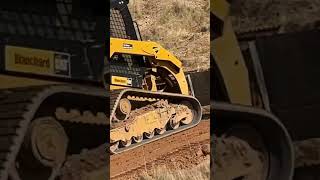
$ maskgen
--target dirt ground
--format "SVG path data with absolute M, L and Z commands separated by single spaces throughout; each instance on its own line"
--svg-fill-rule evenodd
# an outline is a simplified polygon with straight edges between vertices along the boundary
M 106 149 L 107 145 L 103 144 L 98 147 L 91 150 L 81 152 L 80 154 L 73 155 L 69 157 L 68 158 L 66 162 L 65 162 L 61 171 L 61 180 L 76 180 L 103 179 L 107 179 L 108 177 L 108 173 L 105 169 L 109 170 L 109 164 L 108 162 L 109 160 L 107 156 Z
M 207 166 L 205 170 L 209 171 L 210 153 L 210 119 L 204 119 L 196 127 L 168 137 L 120 154 L 112 155 L 109 160 L 106 150 L 107 145 L 105 144 L 90 150 L 84 151 L 79 154 L 68 157 L 67 161 L 63 165 L 61 172 L 61 180 L 78 180 L 101 179 L 106 179 L 110 176 L 112 180 L 133 179 L 139 179 L 139 178 L 147 175 L 152 176 L 156 170 L 165 167 L 174 171 L 176 170 L 180 172 L 183 170 L 188 171 L 193 169 L 194 171 L 199 169 L 198 166 Z M 209 111 L 206 107 L 203 112 L 208 113 Z M 206 176 L 209 177 L 208 171 Z
M 199 125 L 194 128 L 182 132 L 151 143 L 133 150 L 116 155 L 112 155 L 110 159 L 110 176 L 112 180 L 131 179 L 136 179 L 146 173 L 150 173 L 156 168 L 164 165 L 169 168 L 178 170 L 185 169 L 190 169 L 196 166 L 210 157 L 209 152 L 210 154 L 210 120 L 202 120 Z

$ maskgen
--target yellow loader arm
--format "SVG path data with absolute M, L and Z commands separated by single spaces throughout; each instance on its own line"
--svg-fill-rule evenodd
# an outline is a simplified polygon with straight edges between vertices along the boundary
M 223 0 L 211 0 L 211 14 L 214 15 L 210 18 L 214 21 L 211 27 L 213 32 L 217 32 L 217 37 L 213 36 L 214 40 L 211 40 L 211 53 L 214 59 L 215 60 L 211 60 L 217 67 L 220 70 L 222 78 L 224 82 L 227 93 L 230 100 L 232 104 L 252 105 L 251 102 L 252 97 L 251 96 L 249 74 L 239 45 L 234 31 L 232 27 L 231 20 L 229 16 L 230 9 L 230 5 L 227 1 Z
M 112 48 L 110 50 L 110 57 L 111 57 L 116 53 L 124 54 L 139 55 L 150 57 L 154 57 L 153 62 L 162 62 L 160 61 L 168 62 L 175 66 L 175 68 L 178 72 L 181 70 L 182 66 L 182 62 L 169 52 L 160 45 L 155 42 L 149 41 L 143 41 L 131 40 L 115 38 L 110 38 L 110 44 Z
M 110 38 L 110 58 L 115 54 L 121 54 L 136 55 L 143 56 L 147 57 L 154 67 L 160 67 L 166 69 L 176 80 L 179 86 L 181 93 L 185 95 L 189 95 L 189 89 L 187 81 L 184 73 L 182 69 L 182 62 L 178 59 L 175 56 L 160 45 L 158 43 L 150 41 L 145 41 L 131 40 L 115 38 Z

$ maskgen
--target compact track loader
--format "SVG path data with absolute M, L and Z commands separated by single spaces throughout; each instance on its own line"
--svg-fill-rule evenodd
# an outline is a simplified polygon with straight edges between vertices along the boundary
M 211 89 L 212 93 L 211 102 L 213 127 L 211 139 L 214 140 L 212 146 L 213 170 L 213 179 L 220 180 L 231 180 L 235 179 L 256 180 L 289 180 L 293 178 L 294 162 L 294 152 L 292 142 L 288 132 L 282 123 L 270 110 L 267 105 L 266 90 L 260 87 L 264 80 L 252 69 L 257 68 L 257 63 L 252 64 L 244 59 L 234 31 L 231 22 L 229 1 L 221 0 L 211 0 L 211 60 L 212 84 Z
M 110 17 L 110 59 L 107 60 L 106 84 L 110 85 L 110 121 L 111 125 L 110 136 L 110 149 L 111 153 L 120 153 L 167 136 L 195 126 L 201 121 L 201 106 L 198 100 L 191 95 L 190 86 L 184 73 L 181 61 L 157 43 L 149 41 L 141 41 L 138 26 L 132 21 L 130 13 L 127 6 L 127 1 L 111 1 L 112 7 Z

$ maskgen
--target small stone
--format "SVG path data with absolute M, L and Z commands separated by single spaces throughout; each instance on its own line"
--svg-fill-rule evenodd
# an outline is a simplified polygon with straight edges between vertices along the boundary
M 205 155 L 205 156 L 210 154 L 210 146 L 211 145 L 207 144 L 205 145 L 204 145 L 201 147 L 203 155 Z

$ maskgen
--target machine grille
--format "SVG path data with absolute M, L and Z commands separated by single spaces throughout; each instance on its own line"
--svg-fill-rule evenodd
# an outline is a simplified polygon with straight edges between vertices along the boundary
M 120 9 L 116 9 L 116 8 L 110 10 L 110 33 L 111 37 L 125 39 L 137 40 L 137 37 L 133 23 L 130 12 L 129 11 L 127 6 L 125 6 Z
M 72 0 L 50 0 L 52 1 L 39 2 L 39 8 L 29 7 L 27 3 L 19 6 L 24 8 L 17 9 L 10 5 L 6 5 L 0 6 L 0 34 L 7 36 L 21 37 L 31 37 L 43 39 L 68 40 L 86 42 L 90 42 L 95 40 L 95 34 L 96 22 L 89 17 L 91 16 L 81 16 L 75 15 L 76 9 L 73 5 Z M 24 3 L 21 0 L 20 3 Z

